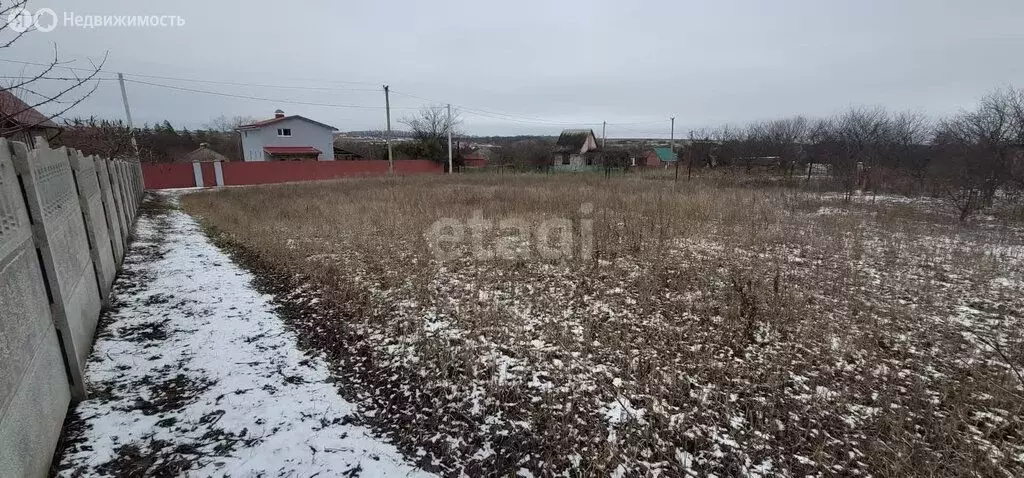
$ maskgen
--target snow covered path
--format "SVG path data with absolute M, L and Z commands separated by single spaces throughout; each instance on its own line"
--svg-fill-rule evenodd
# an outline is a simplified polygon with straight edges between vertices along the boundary
M 87 367 L 91 399 L 78 405 L 68 420 L 64 449 L 57 464 L 60 475 L 319 476 L 427 476 L 389 444 L 353 422 L 356 407 L 339 397 L 324 361 L 299 352 L 294 336 L 274 313 L 271 298 L 252 289 L 252 277 L 209 241 L 192 218 L 178 210 L 159 208 L 151 198 L 138 222 L 136 240 L 125 259 L 124 271 L 115 284 L 115 296 Z

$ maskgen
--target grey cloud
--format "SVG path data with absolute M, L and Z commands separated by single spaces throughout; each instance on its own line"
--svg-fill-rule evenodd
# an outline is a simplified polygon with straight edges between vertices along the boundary
M 43 61 L 56 43 L 63 57 L 83 61 L 109 51 L 109 71 L 223 81 L 357 89 L 331 92 L 244 87 L 154 79 L 150 82 L 237 94 L 307 102 L 380 106 L 384 101 L 378 85 L 387 81 L 395 91 L 442 102 L 551 122 L 626 123 L 665 120 L 665 124 L 633 129 L 667 129 L 667 116 L 676 115 L 678 130 L 797 114 L 824 116 L 852 105 L 877 104 L 942 116 L 968 105 L 991 88 L 1008 83 L 1024 83 L 1024 65 L 1016 59 L 1024 48 L 1024 2 L 1009 0 L 974 2 L 909 0 L 898 2 L 743 1 L 711 2 L 643 1 L 473 2 L 466 1 L 334 2 L 204 1 L 162 2 L 31 0 L 31 8 L 50 7 L 60 13 L 124 15 L 161 14 L 182 16 L 187 22 L 182 28 L 60 28 L 50 33 L 32 33 L 4 53 L 3 59 Z M 220 114 L 267 116 L 277 107 L 349 129 L 383 128 L 383 112 L 378 109 L 347 109 L 230 98 L 129 84 L 132 107 L 139 122 L 168 120 L 194 128 Z M 465 111 L 465 129 L 478 134 L 555 133 L 563 126 L 489 118 Z M 75 115 L 122 116 L 116 83 L 104 81 L 96 95 L 76 109 Z M 396 94 L 392 103 L 399 108 L 417 108 L 425 101 Z M 2 63 L 3 75 L 20 74 L 19 64 Z M 630 136 L 636 133 L 611 125 L 609 135 Z

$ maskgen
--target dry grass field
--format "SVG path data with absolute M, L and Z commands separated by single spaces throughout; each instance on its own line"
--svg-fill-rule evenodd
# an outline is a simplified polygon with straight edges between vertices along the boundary
M 183 208 L 202 219 L 211 233 L 280 296 L 287 318 L 307 349 L 331 360 L 342 391 L 365 407 L 362 416 L 427 468 L 448 475 L 678 476 L 719 475 L 1022 476 L 1024 468 L 1024 225 L 985 215 L 965 225 L 939 200 L 890 197 L 843 199 L 842 195 L 779 187 L 740 187 L 700 181 L 678 183 L 643 177 L 474 175 L 470 176 L 351 180 L 199 192 L 182 198 Z M 437 220 L 468 225 L 461 241 L 429 245 Z M 519 232 L 541 230 L 544 223 L 571 225 L 570 248 L 559 249 L 557 228 L 541 242 Z M 471 224 L 484 220 L 506 225 L 476 233 Z

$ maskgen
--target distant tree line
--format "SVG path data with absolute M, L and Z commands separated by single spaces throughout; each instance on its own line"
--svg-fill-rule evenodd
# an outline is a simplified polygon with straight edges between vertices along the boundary
M 752 123 L 742 126 L 724 126 L 694 132 L 678 153 L 681 163 L 700 168 L 733 167 L 740 170 L 764 167 L 778 174 L 809 175 L 816 166 L 824 167 L 849 196 L 856 191 L 884 191 L 945 197 L 955 204 L 964 219 L 976 211 L 992 206 L 999 193 L 1014 198 L 1024 189 L 1024 90 L 1004 86 L 987 94 L 973 107 L 946 118 L 932 119 L 915 112 L 892 112 L 880 107 L 852 108 L 829 118 L 811 119 L 801 116 Z
M 1018 198 L 1024 190 L 1024 90 L 1006 87 L 989 92 L 974 107 L 946 118 L 933 119 L 916 112 L 892 112 L 880 107 L 855 107 L 828 118 L 813 119 L 801 116 L 697 130 L 682 138 L 677 149 L 679 163 L 689 169 L 730 167 L 739 170 L 762 169 L 795 177 L 810 177 L 823 169 L 849 196 L 856 191 L 884 191 L 945 197 L 955 204 L 964 219 L 976 211 L 992 206 L 998 197 Z M 122 122 L 92 118 L 70 120 L 56 142 L 107 158 L 130 154 L 130 137 L 135 136 L 142 162 L 171 162 L 204 144 L 232 159 L 242 159 L 240 138 L 234 128 L 255 119 L 220 116 L 200 129 L 174 128 L 169 121 L 130 130 Z M 464 140 L 457 111 L 449 118 L 445 109 L 429 105 L 415 115 L 398 120 L 409 129 L 392 142 L 395 159 L 427 159 L 447 164 L 447 132 L 452 130 L 455 166 L 460 167 L 468 150 L 457 147 Z M 543 170 L 551 167 L 554 137 L 523 136 L 492 139 L 491 165 L 514 170 Z M 642 145 L 605 149 L 600 160 L 608 168 L 639 164 L 645 152 Z M 383 141 L 368 142 L 341 137 L 335 145 L 366 159 L 387 159 L 387 149 Z
M 168 121 L 136 128 L 132 132 L 123 121 L 91 118 L 76 118 L 65 122 L 64 131 L 54 140 L 58 144 L 81 150 L 86 154 L 94 154 L 107 158 L 135 156 L 131 142 L 133 134 L 139 151 L 139 159 L 144 162 L 174 162 L 204 144 L 231 159 L 242 159 L 241 138 L 234 130 L 239 125 L 254 122 L 254 118 L 242 117 L 229 118 L 222 116 L 212 120 L 201 129 L 176 128 Z

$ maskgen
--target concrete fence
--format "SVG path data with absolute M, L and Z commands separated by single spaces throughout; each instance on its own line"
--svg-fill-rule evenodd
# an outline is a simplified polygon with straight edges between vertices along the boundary
M 88 398 L 84 372 L 102 306 L 108 299 L 114 278 L 124 256 L 143 191 L 142 172 L 138 161 L 107 161 L 64 148 L 52 149 L 39 137 L 33 150 L 20 143 L 0 139 L 0 293 L 0 476 L 46 476 L 70 401 Z

